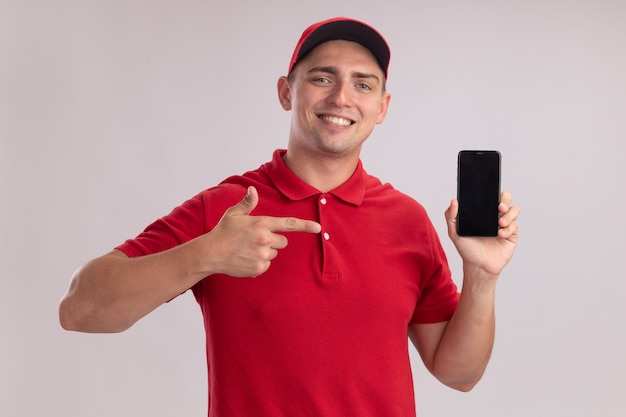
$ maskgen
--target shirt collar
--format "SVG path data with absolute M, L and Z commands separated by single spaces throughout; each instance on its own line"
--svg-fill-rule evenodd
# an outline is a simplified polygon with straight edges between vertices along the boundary
M 286 152 L 284 149 L 279 149 L 274 152 L 272 160 L 264 165 L 264 169 L 272 182 L 278 190 L 288 198 L 295 201 L 305 199 L 322 193 L 319 190 L 311 186 L 302 180 L 289 169 L 282 159 Z M 355 205 L 360 205 L 363 200 L 365 193 L 365 185 L 364 172 L 361 161 L 359 160 L 356 170 L 350 178 L 340 186 L 328 193 L 348 203 Z

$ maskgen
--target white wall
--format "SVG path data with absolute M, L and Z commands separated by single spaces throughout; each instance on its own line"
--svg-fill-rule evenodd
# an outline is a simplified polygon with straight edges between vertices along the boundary
M 57 323 L 57 305 L 75 268 L 129 237 L 185 199 L 229 175 L 251 169 L 268 160 L 274 148 L 285 146 L 290 115 L 279 108 L 275 91 L 276 79 L 286 71 L 291 51 L 304 27 L 317 20 L 341 14 L 363 19 L 378 27 L 393 45 L 389 87 L 393 97 L 388 119 L 375 131 L 362 156 L 367 170 L 423 202 L 442 236 L 458 279 L 459 261 L 444 232 L 443 212 L 455 192 L 456 151 L 465 148 L 498 148 L 503 154 L 503 187 L 513 190 L 522 210 L 520 243 L 515 257 L 501 278 L 497 300 L 498 334 L 492 362 L 480 386 L 466 395 L 444 388 L 426 373 L 415 356 L 416 399 L 420 416 L 623 416 L 626 363 L 624 248 L 625 169 L 622 162 L 626 129 L 626 1 L 615 0 L 557 1 L 423 1 L 391 0 L 384 2 L 321 0 L 316 2 L 268 1 L 38 1 L 4 0 L 0 6 L 0 414 L 10 416 L 201 416 L 206 414 L 206 376 L 202 322 L 199 310 L 189 293 L 162 307 L 122 335 L 88 335 L 63 332 Z

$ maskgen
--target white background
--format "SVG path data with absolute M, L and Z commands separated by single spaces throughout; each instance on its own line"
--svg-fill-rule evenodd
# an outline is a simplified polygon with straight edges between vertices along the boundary
M 92 335 L 63 332 L 58 325 L 57 306 L 74 270 L 87 260 L 104 253 L 186 199 L 230 175 L 253 169 L 270 159 L 273 149 L 286 146 L 290 114 L 279 108 L 275 88 L 277 78 L 286 72 L 291 52 L 302 30 L 314 21 L 343 14 L 370 22 L 386 35 L 393 49 L 388 89 L 392 94 L 390 113 L 365 146 L 363 157 L 366 170 L 424 203 L 443 239 L 457 281 L 460 277 L 458 257 L 445 234 L 443 212 L 455 193 L 457 151 L 469 148 L 497 148 L 503 155 L 503 187 L 512 190 L 522 210 L 520 241 L 516 255 L 499 282 L 497 301 L 498 333 L 493 359 L 481 384 L 465 395 L 446 388 L 429 376 L 413 352 L 417 410 L 420 416 L 623 416 L 626 367 L 624 244 L 625 167 L 622 161 L 626 136 L 626 2 L 617 0 L 559 1 L 424 1 L 390 0 L 383 2 L 320 0 L 315 2 L 275 1 L 35 1 L 3 0 L 0 7 L 0 412 L 4 416 L 108 417 L 113 416 L 205 416 L 207 397 L 203 326 L 199 309 L 189 293 L 158 309 L 124 334 Z

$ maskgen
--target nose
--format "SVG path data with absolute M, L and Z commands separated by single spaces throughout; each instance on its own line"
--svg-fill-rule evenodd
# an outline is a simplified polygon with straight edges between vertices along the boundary
M 333 88 L 328 98 L 329 101 L 339 107 L 347 107 L 351 106 L 353 102 L 352 91 L 349 83 L 343 82 L 337 82 Z

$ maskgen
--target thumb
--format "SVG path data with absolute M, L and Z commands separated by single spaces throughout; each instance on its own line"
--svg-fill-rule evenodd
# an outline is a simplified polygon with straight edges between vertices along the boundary
M 228 210 L 231 215 L 249 215 L 256 207 L 258 203 L 259 199 L 257 189 L 253 186 L 249 186 L 246 194 L 242 200 L 237 204 L 233 206 Z
M 450 202 L 450 205 L 444 214 L 448 228 L 448 233 L 450 237 L 454 237 L 456 234 L 456 220 L 458 212 L 458 200 L 454 199 Z

